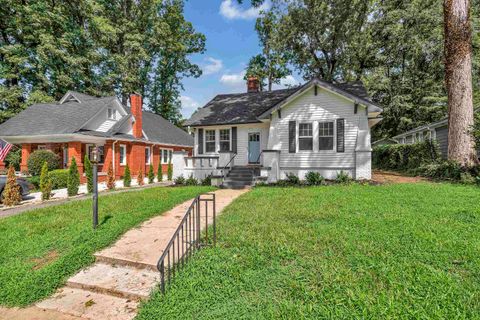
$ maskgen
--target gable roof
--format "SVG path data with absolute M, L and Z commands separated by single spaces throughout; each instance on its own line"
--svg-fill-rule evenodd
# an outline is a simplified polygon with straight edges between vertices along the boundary
M 142 115 L 143 130 L 146 136 L 141 139 L 136 138 L 130 134 L 119 132 L 122 127 L 132 116 L 129 109 L 121 104 L 115 96 L 99 98 L 76 92 L 70 91 L 57 103 L 34 104 L 0 125 L 0 137 L 4 137 L 8 142 L 8 137 L 43 136 L 69 134 L 81 134 L 89 136 L 118 139 L 136 140 L 170 145 L 193 146 L 193 137 L 159 115 L 143 110 Z M 103 110 L 115 103 L 120 104 L 127 113 L 108 131 L 104 132 L 82 129 Z M 75 100 L 70 100 L 73 96 Z
M 369 111 L 379 113 L 383 110 L 371 100 L 365 88 L 361 82 L 346 83 L 336 84 L 317 79 L 314 79 L 301 86 L 289 89 L 248 93 L 232 94 L 222 94 L 215 97 L 203 107 L 197 110 L 184 124 L 186 126 L 203 126 L 225 124 L 257 123 L 266 118 L 274 111 L 280 108 L 292 98 L 302 93 L 314 85 L 318 85 L 343 96 L 346 98 L 368 107 Z

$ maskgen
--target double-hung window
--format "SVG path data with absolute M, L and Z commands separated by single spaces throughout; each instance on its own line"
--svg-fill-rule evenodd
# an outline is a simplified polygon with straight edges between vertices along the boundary
M 309 150 L 309 151 L 313 150 L 313 124 L 311 123 L 300 123 L 299 126 L 299 150 Z
M 334 122 L 320 122 L 319 125 L 319 150 L 333 150 L 334 144 Z
M 107 111 L 107 116 L 109 120 L 116 120 L 116 110 L 113 108 L 108 108 Z
M 230 129 L 222 129 L 219 131 L 220 139 L 220 151 L 230 151 Z
M 151 162 L 151 149 L 150 147 L 146 147 L 145 150 L 145 162 L 148 166 Z
M 161 152 L 161 163 L 164 164 L 168 164 L 172 159 L 172 155 L 173 151 L 172 150 L 162 149 Z
M 126 165 L 126 145 L 120 145 L 119 153 L 120 153 L 119 157 L 120 163 L 120 165 Z
M 216 142 L 215 135 L 215 130 L 206 130 L 205 133 L 205 150 L 208 154 L 209 153 L 215 152 L 215 146 Z

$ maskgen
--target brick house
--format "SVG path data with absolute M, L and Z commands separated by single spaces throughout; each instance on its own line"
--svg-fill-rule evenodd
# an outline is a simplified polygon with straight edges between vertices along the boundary
M 123 176 L 127 163 L 134 178 L 141 167 L 144 173 L 148 171 L 151 162 L 156 172 L 160 163 L 165 175 L 174 151 L 184 151 L 191 155 L 193 144 L 193 138 L 187 133 L 160 116 L 153 113 L 142 110 L 142 97 L 137 94 L 130 95 L 130 109 L 123 105 L 116 96 L 98 98 L 69 90 L 58 103 L 34 104 L 14 117 L 0 125 L 0 138 L 12 144 L 21 145 L 22 150 L 21 163 L 21 172 L 27 172 L 27 161 L 31 153 L 40 149 L 48 149 L 57 154 L 62 160 L 61 168 L 68 168 L 73 156 L 76 160 L 83 182 L 85 179 L 83 173 L 84 169 L 83 160 L 87 153 L 91 158 L 93 149 L 97 145 L 100 154 L 99 173 L 100 179 L 104 178 L 110 164 L 117 179 Z M 5 165 L 0 162 L 0 168 Z

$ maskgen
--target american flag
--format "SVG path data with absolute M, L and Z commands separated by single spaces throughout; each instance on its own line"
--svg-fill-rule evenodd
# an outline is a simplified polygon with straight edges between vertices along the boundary
M 1 139 L 0 140 L 0 161 L 3 161 L 9 152 L 13 145 Z

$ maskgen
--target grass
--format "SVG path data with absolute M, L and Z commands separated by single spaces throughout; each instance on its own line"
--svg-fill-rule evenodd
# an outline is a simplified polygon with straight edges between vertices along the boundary
M 25 306 L 50 295 L 72 275 L 94 261 L 93 253 L 111 244 L 128 230 L 145 220 L 168 210 L 180 203 L 212 189 L 208 187 L 185 187 L 173 188 L 160 187 L 135 191 L 99 196 L 99 216 L 100 224 L 96 231 L 92 231 L 92 221 L 91 200 L 75 201 L 66 204 L 33 210 L 16 216 L 0 219 L 0 306 Z
M 353 185 L 304 188 L 257 188 L 233 202 L 219 219 L 218 229 L 219 235 L 218 246 L 200 251 L 179 276 L 163 298 L 157 291 L 141 308 L 138 319 L 322 319 L 471 319 L 480 317 L 480 189 L 476 187 L 447 184 L 420 183 L 376 186 Z

